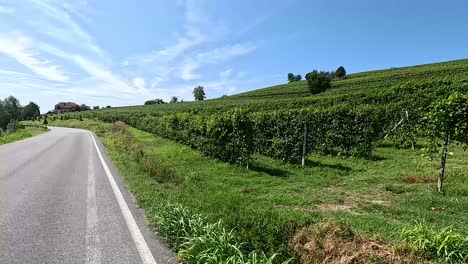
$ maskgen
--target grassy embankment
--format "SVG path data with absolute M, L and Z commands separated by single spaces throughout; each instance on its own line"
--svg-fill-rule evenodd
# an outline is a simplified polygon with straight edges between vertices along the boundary
M 308 159 L 306 168 L 301 168 L 296 165 L 286 164 L 261 156 L 257 156 L 249 171 L 241 168 L 201 156 L 198 152 L 187 147 L 145 132 L 130 128 L 131 137 L 159 167 L 159 171 L 145 170 L 145 162 L 139 162 L 124 146 L 126 141 L 118 134 L 109 132 L 112 125 L 86 119 L 82 121 L 75 120 L 53 121 L 53 125 L 85 128 L 96 131 L 106 146 L 110 156 L 134 194 L 140 206 L 144 208 L 152 225 L 157 226 L 159 212 L 165 203 L 180 204 L 206 217 L 209 222 L 214 223 L 220 220 L 229 229 L 233 228 L 240 241 L 246 242 L 243 249 L 247 252 L 260 249 L 269 255 L 278 252 L 284 257 L 294 255 L 300 258 L 311 254 L 303 244 L 308 234 L 301 233 L 299 229 L 332 219 L 350 226 L 368 241 L 379 241 L 380 245 L 387 244 L 401 245 L 400 233 L 403 229 L 414 226 L 415 221 L 424 222 L 435 230 L 451 226 L 463 236 L 467 236 L 468 211 L 468 153 L 457 146 L 451 146 L 452 153 L 449 157 L 446 192 L 438 195 L 434 186 L 439 162 L 422 157 L 420 151 L 393 148 L 384 144 L 375 150 L 376 161 L 359 158 L 345 158 L 326 156 L 312 156 Z M 388 261 L 387 257 L 371 249 L 363 255 L 369 262 Z
M 43 128 L 37 127 L 28 126 L 15 132 L 4 134 L 6 135 L 0 136 L 0 145 L 9 143 L 17 141 L 31 137 L 47 132 L 47 130 Z

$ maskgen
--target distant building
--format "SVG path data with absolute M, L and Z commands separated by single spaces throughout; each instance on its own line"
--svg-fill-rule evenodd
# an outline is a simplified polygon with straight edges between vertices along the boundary
M 57 113 L 57 114 L 67 112 L 73 112 L 79 110 L 79 105 L 73 102 L 61 102 L 57 104 L 56 103 L 54 111 Z

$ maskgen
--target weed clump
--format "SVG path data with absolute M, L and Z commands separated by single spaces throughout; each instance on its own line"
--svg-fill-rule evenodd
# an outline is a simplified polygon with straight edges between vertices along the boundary
M 447 263 L 468 263 L 468 238 L 456 233 L 452 228 L 448 227 L 438 231 L 433 230 L 428 226 L 422 223 L 418 223 L 412 228 L 404 228 L 401 234 L 402 239 L 417 248 L 425 252 L 429 256 L 443 261 Z
M 121 121 L 116 121 L 112 126 L 111 131 L 117 133 L 128 133 L 128 125 Z
M 160 235 L 164 237 L 169 245 L 178 251 L 178 258 L 185 263 L 210 263 L 214 264 L 223 263 L 267 264 L 274 263 L 279 263 L 275 260 L 278 255 L 274 254 L 268 258 L 263 252 L 254 251 L 248 252 L 244 249 L 236 234 L 233 230 L 227 230 L 220 221 L 215 223 L 208 223 L 206 219 L 200 215 L 195 214 L 188 209 L 180 205 L 165 205 L 155 214 L 156 222 L 156 227 Z

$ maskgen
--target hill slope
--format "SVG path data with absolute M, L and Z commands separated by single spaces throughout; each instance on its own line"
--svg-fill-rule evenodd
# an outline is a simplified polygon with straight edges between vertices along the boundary
M 308 90 L 306 81 L 295 82 L 259 89 L 221 98 L 203 101 L 172 104 L 141 106 L 118 107 L 110 109 L 104 109 L 98 111 L 105 111 L 129 113 L 129 112 L 146 113 L 157 115 L 162 115 L 166 113 L 196 111 L 221 111 L 230 109 L 234 107 L 246 107 L 255 104 L 270 106 L 270 109 L 277 108 L 276 105 L 283 105 L 292 99 L 296 103 L 300 103 L 300 107 L 314 106 L 318 102 L 325 100 L 336 101 L 337 98 L 342 102 L 347 100 L 345 98 L 351 95 L 370 95 L 384 91 L 395 85 L 402 84 L 410 81 L 417 82 L 429 80 L 433 80 L 448 79 L 453 80 L 462 78 L 468 76 L 468 59 L 459 60 L 439 63 L 420 65 L 400 68 L 395 68 L 350 74 L 345 80 L 335 79 L 332 82 L 332 88 L 323 93 L 311 96 Z M 271 106 L 272 101 L 276 106 Z

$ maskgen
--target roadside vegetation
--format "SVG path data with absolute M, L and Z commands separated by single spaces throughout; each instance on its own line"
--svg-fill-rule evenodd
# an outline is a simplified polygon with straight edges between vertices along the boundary
M 47 132 L 47 128 L 46 127 L 36 126 L 24 126 L 18 123 L 14 129 L 8 129 L 0 135 L 0 145 L 1 145 L 17 141 L 38 135 Z
M 343 67 L 339 74 L 344 76 L 331 79 L 324 72 L 309 73 L 305 81 L 294 81 L 289 84 L 203 102 L 152 105 L 148 106 L 117 108 L 51 117 L 50 124 L 86 128 L 96 131 L 106 145 L 110 155 L 154 227 L 179 254 L 180 260 L 190 263 L 279 263 L 286 261 L 305 263 L 415 263 L 435 262 L 463 263 L 468 260 L 467 236 L 468 208 L 468 152 L 464 151 L 468 142 L 468 78 L 468 60 L 347 75 Z M 311 79 L 317 86 L 326 83 L 327 87 L 316 94 L 310 88 Z M 211 228 L 215 238 L 199 231 Z M 214 252 L 225 252 L 223 259 L 216 259 Z

